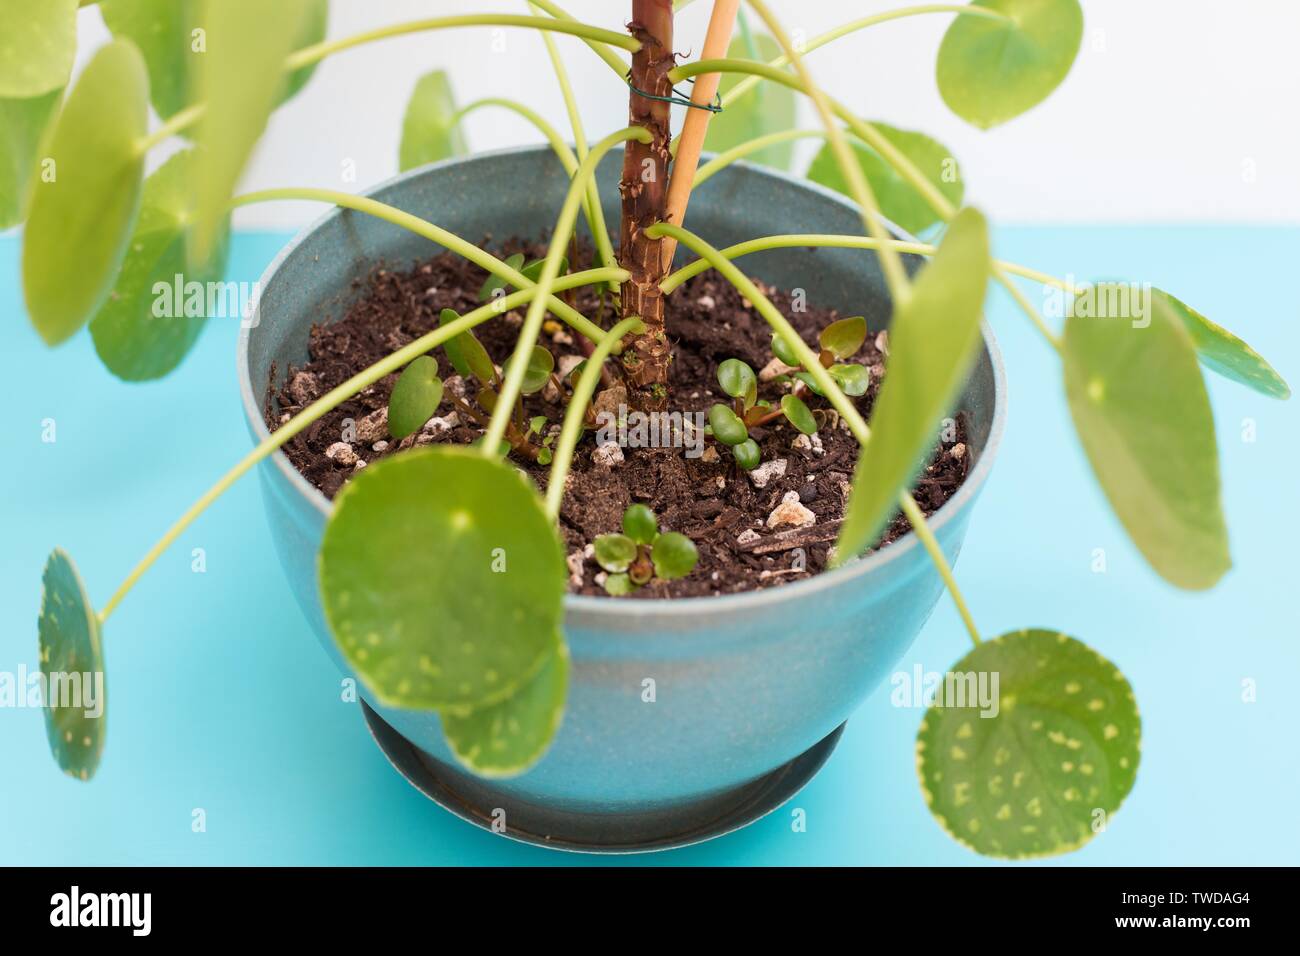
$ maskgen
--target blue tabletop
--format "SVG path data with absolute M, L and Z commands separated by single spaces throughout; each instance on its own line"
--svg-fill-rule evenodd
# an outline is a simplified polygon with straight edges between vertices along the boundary
M 48 754 L 39 710 L 0 707 L 0 864 L 559 864 L 593 861 L 516 844 L 471 827 L 428 802 L 395 773 L 371 741 L 356 705 L 341 702 L 337 675 L 292 600 L 270 544 L 255 479 L 245 479 L 186 532 L 114 614 L 105 639 L 111 703 L 106 757 L 88 786 L 62 776 Z M 989 634 L 1024 626 L 1056 627 L 1082 638 L 1121 666 L 1136 688 L 1144 724 L 1143 759 L 1136 787 L 1103 836 L 1061 862 L 1083 864 L 1295 864 L 1300 862 L 1300 759 L 1293 685 L 1300 672 L 1300 625 L 1293 560 L 1300 523 L 1295 497 L 1300 459 L 1300 404 L 1269 401 L 1221 380 L 1211 379 L 1235 567 L 1214 592 L 1179 594 L 1146 568 L 1109 512 L 1072 434 L 1056 359 L 1001 293 L 990 298 L 989 315 L 1007 357 L 1010 418 L 1003 450 L 976 513 L 957 571 L 980 627 Z M 120 384 L 99 364 L 87 333 L 51 352 L 40 343 L 23 314 L 16 237 L 0 237 L 0 313 L 6 362 L 0 471 L 0 672 L 35 668 L 40 574 L 50 548 L 63 545 L 76 558 L 98 607 L 174 518 L 249 448 L 234 376 L 235 320 L 215 320 L 178 373 L 152 386 Z M 827 767 L 789 806 L 739 833 L 683 851 L 618 859 L 624 864 L 977 864 L 985 861 L 947 839 L 925 809 L 914 771 L 913 739 L 922 712 L 892 707 L 886 685 L 855 714 Z M 1077 279 L 1127 277 L 1155 283 L 1249 340 L 1294 382 L 1300 379 L 1300 308 L 1290 286 L 1300 254 L 1300 230 L 1209 227 L 1002 228 L 995 236 L 999 256 Z M 946 670 L 968 647 L 959 619 L 946 597 L 898 669 Z M 252 233 L 235 239 L 230 279 L 255 281 L 288 235 Z M 791 827 L 791 808 L 806 811 L 806 831 Z M 206 572 L 192 570 L 196 547 L 206 554 Z M 45 420 L 54 420 L 56 442 L 42 441 Z M 1105 549 L 1105 572 L 1094 571 L 1096 549 Z M 195 833 L 194 811 L 202 809 L 207 828 Z

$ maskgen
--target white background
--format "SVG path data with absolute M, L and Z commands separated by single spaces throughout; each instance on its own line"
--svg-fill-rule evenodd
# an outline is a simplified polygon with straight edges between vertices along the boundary
M 933 82 L 934 56 L 950 15 L 932 15 L 877 25 L 815 52 L 808 60 L 819 82 L 864 116 L 927 132 L 949 146 L 962 165 L 969 198 L 1000 222 L 1300 222 L 1300 2 L 1290 0 L 1084 0 L 1085 42 L 1071 75 L 1052 97 L 1023 117 L 987 133 L 970 128 L 946 109 Z M 359 190 L 395 173 L 402 114 L 417 76 L 436 67 L 449 70 L 461 104 L 483 96 L 508 96 L 526 102 L 567 132 L 566 114 L 540 39 L 531 30 L 472 28 L 391 39 L 326 60 L 307 89 L 275 116 L 246 179 L 247 187 L 312 186 Z M 332 0 L 331 37 L 414 18 L 469 12 L 524 12 L 522 0 Z M 627 94 L 607 66 L 574 38 L 559 37 L 593 139 L 625 123 Z M 811 37 L 848 20 L 907 4 L 911 0 L 773 0 L 772 6 L 790 27 Z M 531 126 L 499 110 L 483 110 L 466 120 L 470 146 L 477 151 L 541 140 Z M 243 226 L 295 227 L 315 217 L 319 208 L 279 203 L 240 211 Z M 618 30 L 631 10 L 627 0 L 569 0 L 560 4 L 580 19 Z M 698 0 L 678 15 L 677 50 L 698 50 L 708 16 L 709 0 Z M 82 55 L 108 37 L 97 11 L 82 12 Z M 801 142 L 797 172 L 817 146 Z M 355 182 L 342 177 L 347 163 L 355 166 Z M 805 106 L 801 126 L 815 122 Z

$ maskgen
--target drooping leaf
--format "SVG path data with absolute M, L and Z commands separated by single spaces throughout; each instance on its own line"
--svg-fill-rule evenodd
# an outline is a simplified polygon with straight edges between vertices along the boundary
M 46 133 L 59 109 L 63 90 L 59 88 L 35 97 L 19 99 L 0 98 L 0 230 L 8 229 L 25 219 L 32 189 L 39 174 L 39 162 Z
M 911 481 L 933 441 L 940 419 L 947 413 L 971 363 L 979 337 L 979 326 L 990 264 L 987 226 L 982 213 L 967 207 L 952 220 L 935 256 L 917 275 L 910 297 L 895 311 L 889 332 L 891 346 L 884 383 L 875 402 L 869 439 L 860 454 L 846 516 L 837 547 L 837 561 L 844 562 L 871 544 L 891 512 L 899 491 Z
M 500 290 L 504 290 L 507 284 L 505 279 L 496 274 L 490 274 L 480 288 L 479 297 L 479 302 L 488 302 Z M 523 254 L 517 253 L 511 255 L 504 260 L 505 265 L 517 271 L 524 267 L 525 259 Z
M 197 340 L 209 315 L 208 284 L 222 279 L 229 243 L 228 221 L 223 227 L 212 261 L 206 266 L 187 271 L 186 240 L 195 209 L 191 188 L 193 163 L 192 150 L 176 154 L 146 180 L 138 219 L 114 288 L 89 325 L 99 357 L 112 373 L 125 381 L 146 381 L 162 378 L 178 366 Z M 192 290 L 196 287 L 202 303 L 196 309 Z M 237 322 L 243 317 L 238 312 L 225 316 Z M 222 296 L 221 306 L 229 306 Z
M 942 220 L 920 193 L 900 175 L 884 157 L 862 142 L 850 139 L 852 151 L 874 193 L 884 215 L 907 232 L 919 235 Z M 964 195 L 964 185 L 957 162 L 949 149 L 925 134 L 897 128 L 881 122 L 872 122 L 876 129 L 896 148 L 957 208 L 961 205 Z M 807 179 L 849 195 L 850 191 L 833 152 L 828 143 L 818 152 L 808 170 Z
M 709 151 L 722 152 L 764 135 L 793 128 L 796 121 L 796 103 L 794 91 L 770 82 L 761 83 L 745 96 L 710 118 L 704 149 Z M 767 62 L 781 55 L 782 49 L 773 38 L 764 34 L 757 34 L 752 37 L 756 45 L 752 52 L 744 37 L 737 37 L 731 42 L 727 54 L 729 58 L 756 59 L 761 62 Z M 748 161 L 785 170 L 790 168 L 793 156 L 793 143 L 780 143 L 745 157 Z M 723 95 L 745 77 L 737 74 L 723 74 L 718 92 Z
M 731 448 L 732 454 L 739 466 L 747 471 L 755 469 L 761 461 L 761 449 L 753 439 L 746 439 Z
M 501 778 L 519 775 L 538 762 L 549 747 L 562 721 L 568 685 L 569 655 L 561 635 L 556 635 L 555 650 L 547 657 L 540 670 L 528 683 L 501 702 L 460 715 L 448 712 L 441 717 L 445 737 L 456 758 L 476 775 L 489 778 Z
M 434 358 L 424 355 L 413 360 L 402 373 L 389 398 L 388 427 L 392 437 L 400 440 L 418 431 L 435 415 L 443 394 L 443 384 L 438 375 L 438 364 Z
M 114 41 L 101 48 L 83 71 L 55 125 L 49 144 L 49 175 L 38 178 L 33 189 L 23 248 L 23 278 L 28 312 L 34 326 L 46 343 L 53 346 L 69 338 L 93 316 L 109 293 L 124 257 L 140 204 L 144 158 L 136 146 L 148 129 L 147 78 L 140 54 L 129 43 Z
M 593 543 L 595 557 L 598 564 L 608 572 L 618 573 L 625 572 L 638 555 L 636 541 L 627 535 L 614 533 L 598 536 Z
M 536 345 L 530 354 L 529 359 L 521 389 L 522 394 L 531 395 L 543 389 L 549 381 L 555 367 L 554 357 L 544 346 Z
M 954 679 L 939 686 L 941 696 L 927 712 L 917 737 L 917 768 L 927 805 L 943 828 L 957 841 L 983 855 L 1005 858 L 1053 856 L 1076 849 L 1106 827 L 1133 786 L 1139 764 L 1141 723 L 1131 685 L 1114 665 L 1078 640 L 1047 630 L 1022 630 L 983 643 L 950 669 Z
M 819 344 L 822 349 L 829 352 L 837 359 L 842 361 L 852 357 L 862 346 L 867 334 L 867 325 L 864 317 L 859 316 L 837 320 L 826 327 L 819 336 Z
M 101 626 L 72 559 L 61 548 L 53 550 L 44 569 L 41 607 L 38 622 L 40 665 L 45 682 L 45 721 L 50 748 L 61 770 L 85 782 L 93 776 L 100 761 L 106 736 L 105 679 Z
M 274 107 L 288 88 L 284 65 L 308 22 L 309 0 L 279 0 L 271 5 L 260 0 L 223 0 L 205 5 L 206 52 L 199 58 L 193 85 L 196 100 L 207 105 L 197 129 L 196 141 L 201 148 L 196 161 L 195 182 L 197 215 L 190 251 L 191 262 L 203 263 L 211 256 L 230 198 Z
M 1104 284 L 1093 287 L 1090 300 L 1098 305 L 1085 316 L 1076 304 L 1066 322 L 1063 346 L 1065 388 L 1075 427 L 1094 471 L 1110 503 L 1137 547 L 1160 575 L 1180 588 L 1203 589 L 1214 585 L 1230 566 L 1228 537 L 1220 499 L 1220 482 L 1214 420 L 1191 336 L 1168 296 L 1152 297 L 1148 314 L 1140 317 L 1123 303 L 1130 301 L 1131 286 Z
M 450 80 L 444 70 L 436 70 L 421 77 L 417 83 L 407 107 L 404 120 L 399 155 L 399 168 L 404 171 L 426 164 L 466 154 L 469 150 L 457 116 L 457 108 Z
M 377 699 L 384 705 L 423 709 L 477 709 L 502 701 L 527 684 L 558 647 L 567 572 L 563 549 L 534 488 L 510 465 L 463 448 L 424 447 L 378 461 L 349 480 L 338 495 L 320 547 L 319 570 L 323 610 L 341 652 Z
M 1159 289 L 1152 289 L 1153 298 L 1163 299 L 1168 307 L 1182 322 L 1190 334 L 1201 364 L 1224 377 L 1244 385 L 1259 393 L 1271 398 L 1286 399 L 1291 395 L 1290 387 L 1268 361 L 1248 344 L 1228 330 L 1216 324 L 1172 295 Z
M 818 429 L 817 422 L 806 404 L 800 399 L 793 395 L 785 395 L 781 400 L 781 409 L 786 419 L 799 431 L 807 435 L 813 435 Z
M 1017 117 L 1045 99 L 1067 76 L 1080 48 L 1083 30 L 1083 14 L 1078 0 L 974 0 L 973 5 L 1006 14 L 1007 20 L 970 15 L 958 15 L 945 33 L 938 55 L 936 73 L 940 93 L 950 109 L 977 128 L 987 129 Z
M 728 406 L 717 402 L 710 409 L 708 413 L 708 419 L 715 438 L 719 441 L 729 446 L 735 446 L 748 439 L 748 431 L 742 419 Z
M 445 342 L 443 347 L 457 373 L 467 380 L 476 377 L 484 386 L 491 382 L 495 373 L 495 367 L 485 349 L 472 332 L 466 331 Z M 459 315 L 452 309 L 444 309 L 440 315 L 440 325 L 444 326 L 459 319 Z
M 644 544 L 649 544 L 653 542 L 658 532 L 657 520 L 652 510 L 644 504 L 636 503 L 627 508 L 622 519 L 622 526 L 625 534 L 633 541 Z
M 76 17 L 80 0 L 0 0 L 0 99 L 25 99 L 39 96 L 66 87 L 74 61 L 76 49 Z
M 699 557 L 697 547 L 691 539 L 678 532 L 667 532 L 657 537 L 652 550 L 652 558 L 656 577 L 662 580 L 671 580 L 686 576 L 695 568 Z
M 196 59 L 206 54 L 207 39 L 202 33 L 203 0 L 101 0 L 99 6 L 106 24 L 115 37 L 129 39 L 139 47 L 148 67 L 151 100 L 159 117 L 167 119 L 194 103 L 194 76 L 199 66 Z M 307 14 L 293 45 L 294 50 L 316 44 L 325 38 L 328 20 L 328 0 L 308 0 Z M 281 104 L 297 93 L 306 83 L 315 69 L 314 65 L 293 72 L 279 98 Z
M 772 347 L 773 353 L 780 361 L 789 366 L 795 367 L 799 367 L 801 363 L 797 355 L 785 340 L 778 334 L 774 333 L 772 337 Z

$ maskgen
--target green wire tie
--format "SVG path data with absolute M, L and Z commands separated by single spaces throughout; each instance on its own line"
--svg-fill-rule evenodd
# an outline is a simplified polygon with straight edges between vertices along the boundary
M 629 70 L 626 81 L 630 89 L 635 93 L 647 99 L 693 108 L 705 110 L 712 113 L 719 113 L 723 111 L 723 107 L 720 92 L 716 93 L 713 102 L 709 104 L 696 104 L 689 98 L 684 96 L 674 88 L 673 90 L 674 96 L 660 96 L 640 89 L 633 84 L 631 71 Z M 695 81 L 694 77 L 687 80 L 693 85 Z

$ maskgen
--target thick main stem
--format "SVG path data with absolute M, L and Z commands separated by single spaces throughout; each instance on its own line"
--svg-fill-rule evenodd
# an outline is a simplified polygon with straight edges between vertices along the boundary
M 664 239 L 647 237 L 646 230 L 665 219 L 669 174 L 671 131 L 670 104 L 665 100 L 672 95 L 672 83 L 668 76 L 675 64 L 672 50 L 673 32 L 673 10 L 671 0 L 633 0 L 633 15 L 627 29 L 642 45 L 633 55 L 629 95 L 629 125 L 646 129 L 651 135 L 646 143 L 630 142 L 626 145 L 620 191 L 622 206 L 620 264 L 630 275 L 622 287 L 621 317 L 640 317 L 645 327 L 624 353 L 623 362 L 631 406 L 646 411 L 661 410 L 667 406 L 671 347 L 665 330 L 664 299 L 660 286 L 668 267 L 662 262 Z

